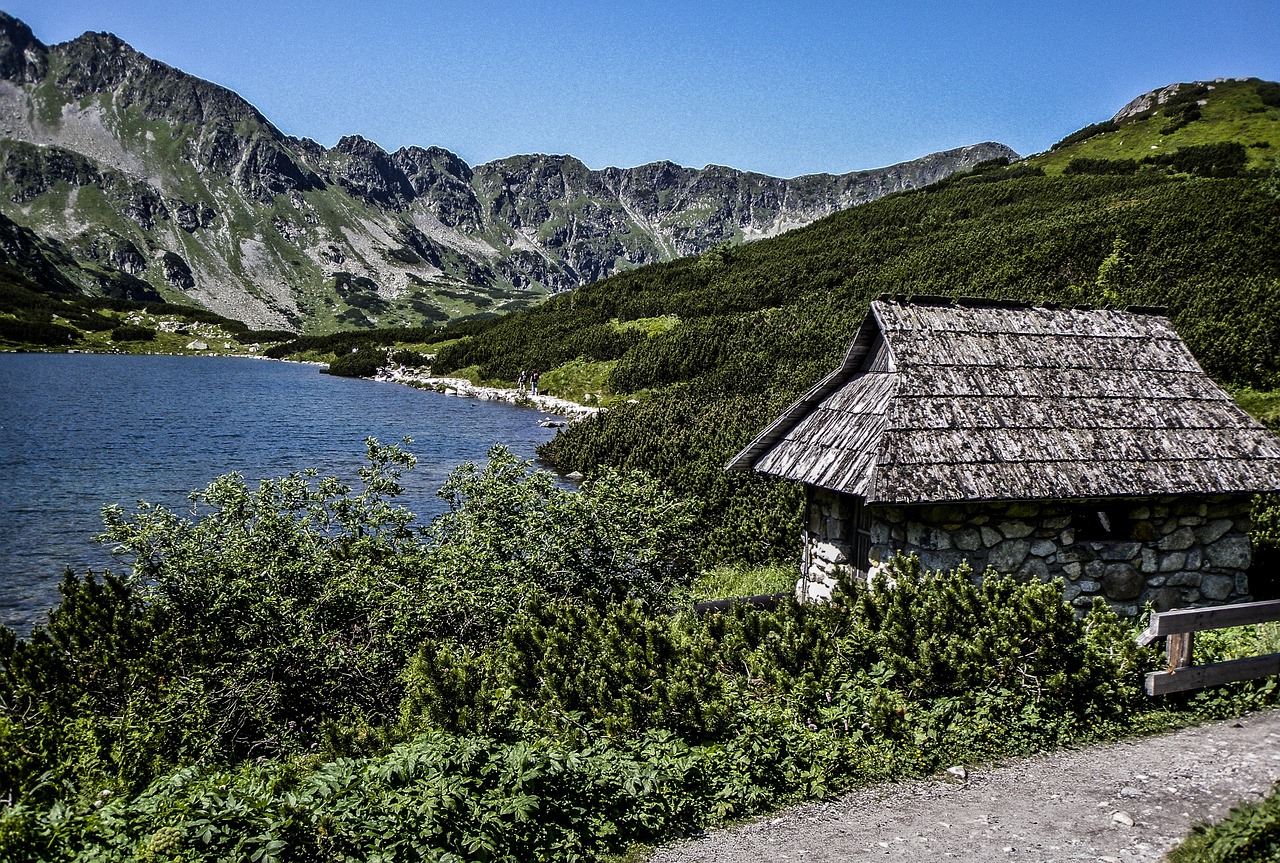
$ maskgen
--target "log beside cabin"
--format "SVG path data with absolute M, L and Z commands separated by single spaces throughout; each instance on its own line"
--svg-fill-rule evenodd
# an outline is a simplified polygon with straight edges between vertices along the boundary
M 950 569 L 967 560 L 973 568 L 1064 580 L 1067 599 L 1083 609 L 1099 595 L 1130 616 L 1150 601 L 1157 609 L 1248 600 L 1250 498 L 1256 493 L 1280 490 L 1280 443 L 1207 377 L 1165 317 L 1151 309 L 1042 308 L 985 301 L 880 298 L 874 302 L 841 366 L 804 395 L 732 460 L 729 467 L 801 481 L 806 489 L 799 599 L 829 597 L 840 570 L 866 578 L 894 553 L 916 553 L 928 569 Z

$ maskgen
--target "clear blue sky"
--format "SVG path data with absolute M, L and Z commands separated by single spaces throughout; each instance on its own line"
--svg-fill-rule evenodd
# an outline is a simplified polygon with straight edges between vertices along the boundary
M 441 145 L 474 164 L 509 155 L 534 152 L 575 154 L 593 168 L 636 165 L 665 158 L 694 168 L 713 163 L 780 176 L 875 167 L 986 139 L 1006 143 L 1024 155 L 1041 150 L 1080 127 L 1109 117 L 1131 97 L 1172 82 L 1234 76 L 1280 79 L 1280 2 L 1276 0 L 1084 0 L 1048 2 L 769 2 L 702 0 L 647 2 L 411 2 L 307 0 L 0 0 L 0 8 L 24 20 L 48 45 L 73 38 L 86 30 L 110 31 L 154 58 L 236 90 L 285 132 L 332 146 L 343 134 L 358 133 L 391 150 L 404 145 Z

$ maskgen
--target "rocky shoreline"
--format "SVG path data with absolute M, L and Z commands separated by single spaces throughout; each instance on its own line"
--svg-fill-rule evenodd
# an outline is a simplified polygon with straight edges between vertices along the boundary
M 597 414 L 602 408 L 583 405 L 563 398 L 542 394 L 534 395 L 528 392 L 514 389 L 480 386 L 462 378 L 432 376 L 415 370 L 400 367 L 382 369 L 373 380 L 396 383 L 450 395 L 504 402 L 519 406 L 533 408 L 563 418 L 562 422 L 568 424 Z

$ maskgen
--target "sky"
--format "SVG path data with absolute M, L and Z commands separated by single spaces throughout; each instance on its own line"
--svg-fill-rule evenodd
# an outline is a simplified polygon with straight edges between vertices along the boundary
M 966 144 L 997 140 L 1028 156 L 1083 126 L 1108 118 L 1133 97 L 1173 82 L 1251 76 L 1280 81 L 1280 2 L 1276 0 L 1075 0 L 1071 2 L 846 2 L 678 0 L 548 3 L 447 0 L 441 2 L 304 0 L 0 0 L 0 8 L 26 22 L 46 45 L 66 41 L 88 30 L 113 32 L 142 53 L 239 92 L 284 132 L 332 146 L 345 134 L 359 134 L 390 150 L 411 145 L 445 147 L 473 165 L 520 153 L 572 154 L 593 168 L 633 166 L 663 159 L 694 167 L 716 164 L 783 177 L 879 167 Z

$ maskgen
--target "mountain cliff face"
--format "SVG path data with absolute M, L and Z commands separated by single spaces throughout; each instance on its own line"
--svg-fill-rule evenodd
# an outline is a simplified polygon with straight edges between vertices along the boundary
M 111 34 L 89 33 L 64 44 L 46 46 L 21 22 L 0 12 L 0 213 L 56 245 L 63 274 L 89 293 L 156 290 L 168 299 L 194 301 L 252 325 L 317 331 L 436 320 L 527 306 L 546 293 L 565 290 L 635 266 L 704 251 L 714 245 L 770 236 L 889 193 L 928 184 L 981 161 L 1017 155 L 1001 144 L 981 143 L 881 169 L 780 179 L 713 165 L 697 170 L 662 162 L 637 167 L 593 170 L 571 156 L 519 155 L 473 167 L 445 149 L 409 147 L 390 153 L 360 136 L 345 136 L 333 149 L 283 134 L 239 95 L 140 54 Z

